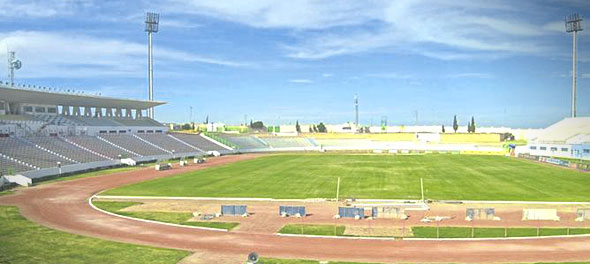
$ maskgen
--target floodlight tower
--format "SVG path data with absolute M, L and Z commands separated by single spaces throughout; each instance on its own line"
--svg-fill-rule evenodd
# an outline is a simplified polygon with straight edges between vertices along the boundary
M 565 19 L 566 32 L 571 33 L 573 32 L 573 38 L 572 71 L 572 88 L 571 117 L 576 117 L 576 104 L 577 76 L 576 68 L 577 64 L 577 32 L 583 30 L 582 23 L 583 19 L 579 14 L 575 13 L 568 16 Z
M 20 69 L 22 66 L 22 62 L 15 57 L 15 52 L 13 51 L 8 51 L 7 54 L 8 63 L 9 77 L 10 83 L 10 87 L 14 87 L 14 71 Z
M 159 28 L 159 14 L 157 13 L 147 12 L 145 20 L 145 31 L 148 32 L 148 91 L 149 101 L 153 101 L 153 69 L 152 34 L 158 32 Z M 148 110 L 148 117 L 154 119 L 154 110 L 151 106 Z

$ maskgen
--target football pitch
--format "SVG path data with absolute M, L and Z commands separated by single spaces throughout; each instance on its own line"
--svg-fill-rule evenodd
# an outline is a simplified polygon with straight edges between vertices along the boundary
M 335 198 L 338 176 L 341 180 L 340 189 L 340 198 L 391 199 L 420 199 L 420 177 L 424 180 L 425 195 L 427 199 L 442 200 L 500 200 L 523 201 L 590 201 L 590 174 L 521 159 L 499 156 L 459 155 L 444 154 L 414 155 L 332 154 L 277 154 L 207 169 L 122 187 L 106 191 L 104 195 L 150 196 L 203 197 L 238 197 L 286 199 L 291 198 Z

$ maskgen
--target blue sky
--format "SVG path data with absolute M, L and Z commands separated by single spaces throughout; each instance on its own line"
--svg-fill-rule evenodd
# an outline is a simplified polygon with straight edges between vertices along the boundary
M 186 1 L 170 0 L 154 1 L 104 1 L 82 0 L 12 1 L 0 0 L 0 57 L 6 57 L 6 45 L 23 61 L 23 68 L 17 72 L 16 82 L 78 90 L 110 96 L 147 99 L 147 49 L 143 21 L 145 11 L 161 12 L 160 31 L 154 35 L 155 98 L 169 103 L 156 109 L 156 119 L 165 122 L 183 122 L 189 120 L 189 107 L 193 107 L 193 119 L 238 123 L 252 119 L 277 124 L 320 122 L 341 123 L 354 120 L 353 97 L 358 93 L 360 104 L 360 121 L 364 124 L 378 124 L 382 116 L 387 116 L 389 124 L 414 124 L 418 112 L 418 124 L 451 124 L 454 113 L 465 125 L 473 115 L 480 126 L 543 127 L 570 115 L 572 35 L 565 33 L 563 17 L 573 12 L 590 15 L 590 3 L 584 0 L 557 1 L 318 1 L 302 0 L 280 1 Z M 580 116 L 590 116 L 590 37 L 587 29 L 578 35 L 578 112 Z

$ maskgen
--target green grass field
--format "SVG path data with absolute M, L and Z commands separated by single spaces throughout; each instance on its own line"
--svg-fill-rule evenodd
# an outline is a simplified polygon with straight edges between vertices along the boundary
M 341 177 L 340 197 L 398 199 L 420 199 L 420 178 L 424 179 L 426 199 L 486 200 L 566 201 L 590 201 L 590 194 L 586 188 L 590 183 L 590 174 L 525 160 L 499 156 L 455 155 L 438 154 L 405 156 L 381 155 L 303 154 L 285 154 L 268 156 L 174 176 L 122 187 L 104 192 L 108 195 L 215 197 L 305 198 L 332 198 L 336 196 L 337 177 Z
M 120 243 L 71 234 L 50 229 L 28 221 L 20 215 L 17 207 L 0 206 L 0 263 L 75 263 L 136 263 L 140 264 L 147 263 L 153 263 L 170 264 L 175 263 L 192 253 L 186 251 L 163 249 L 151 247 Z
M 190 213 L 185 213 L 181 212 L 177 213 L 171 212 L 165 212 L 119 211 L 123 209 L 141 203 L 133 202 L 103 201 L 93 201 L 94 205 L 99 208 L 116 214 L 137 218 L 162 222 L 176 224 L 194 226 L 231 230 L 240 224 L 239 223 L 231 222 L 202 222 L 188 221 L 194 216 Z
M 417 226 L 411 228 L 413 235 L 408 237 L 423 238 L 489 238 L 512 237 L 554 236 L 558 236 L 571 235 L 590 234 L 590 228 L 559 228 L 540 228 L 538 231 L 537 228 L 484 228 L 458 227 L 440 227 L 437 235 L 437 227 Z M 287 224 L 280 229 L 277 233 L 284 234 L 313 235 L 326 236 L 349 236 L 344 234 L 346 227 L 341 225 L 324 225 L 302 224 Z
M 289 224 L 282 227 L 278 232 L 282 234 L 301 234 L 310 235 L 331 236 L 344 236 L 345 226 L 337 225 L 322 225 L 300 224 Z
M 537 228 L 507 228 L 506 230 L 503 228 L 473 228 L 473 237 L 472 234 L 472 228 L 468 227 L 440 227 L 438 237 L 441 238 L 483 238 L 506 237 L 530 237 L 537 236 Z M 415 237 L 422 238 L 437 238 L 437 227 L 412 227 L 412 231 Z M 546 236 L 567 235 L 568 231 L 567 228 L 539 228 L 539 236 Z M 569 231 L 569 235 L 590 234 L 590 228 L 571 228 Z

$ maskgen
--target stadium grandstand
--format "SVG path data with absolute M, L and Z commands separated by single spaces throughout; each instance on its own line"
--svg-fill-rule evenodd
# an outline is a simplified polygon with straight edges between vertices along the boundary
M 120 165 L 130 159 L 131 163 L 190 156 L 203 155 L 213 150 L 222 153 L 231 152 L 232 148 L 224 147 L 204 135 L 192 134 L 169 134 L 168 128 L 157 121 L 146 116 L 148 108 L 165 104 L 165 102 L 134 100 L 82 94 L 58 92 L 47 89 L 15 88 L 1 83 L 0 88 L 0 171 L 3 175 L 11 177 L 24 177 L 33 180 L 62 174 Z
M 575 118 L 566 118 L 550 126 L 545 129 L 529 142 L 526 148 L 521 148 L 518 153 L 524 153 L 535 156 L 567 158 L 590 160 L 590 117 L 577 117 Z

